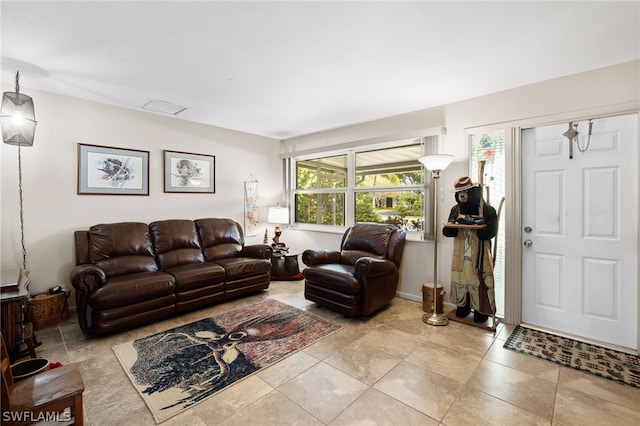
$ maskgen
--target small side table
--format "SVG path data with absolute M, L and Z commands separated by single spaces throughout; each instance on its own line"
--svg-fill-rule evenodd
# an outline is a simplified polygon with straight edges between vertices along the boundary
M 298 257 L 300 252 L 274 252 L 271 257 L 271 279 L 277 281 L 293 281 L 302 279 L 302 274 L 299 269 Z
M 2 320 L 1 331 L 6 347 L 12 361 L 28 354 L 34 359 L 36 356 L 35 347 L 40 345 L 35 336 L 32 324 L 25 321 L 26 310 L 29 294 L 25 289 L 14 292 L 1 293 L 0 302 Z M 22 343 L 27 343 L 27 349 L 19 350 Z

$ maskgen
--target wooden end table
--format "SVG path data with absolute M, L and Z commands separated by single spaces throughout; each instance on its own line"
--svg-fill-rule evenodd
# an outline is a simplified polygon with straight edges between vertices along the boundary
M 271 280 L 280 281 L 290 281 L 303 279 L 299 268 L 298 257 L 301 253 L 298 251 L 292 251 L 284 252 L 274 251 L 271 257 Z

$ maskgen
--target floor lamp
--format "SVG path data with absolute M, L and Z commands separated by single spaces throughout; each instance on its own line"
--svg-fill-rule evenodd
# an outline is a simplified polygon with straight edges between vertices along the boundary
M 438 255 L 437 250 L 439 233 L 438 230 L 438 208 L 437 204 L 438 194 L 438 182 L 441 172 L 446 169 L 453 160 L 455 156 L 444 154 L 422 156 L 417 160 L 422 163 L 427 170 L 431 171 L 434 183 L 433 200 L 433 210 L 432 214 L 434 222 L 434 267 L 433 298 L 432 296 L 433 309 L 431 315 L 427 314 L 423 315 L 423 321 L 430 325 L 439 326 L 447 325 L 449 321 L 443 314 L 437 313 L 437 287 L 438 281 L 437 277 L 438 265 Z
M 29 147 L 33 145 L 36 125 L 34 110 L 34 104 L 32 98 L 19 92 L 19 72 L 17 72 L 15 82 L 15 92 L 3 92 L 2 101 L 0 108 L 0 125 L 2 128 L 2 138 L 4 143 L 17 146 L 18 148 L 18 170 L 19 204 L 21 240 L 23 263 L 18 284 L 25 289 L 28 285 L 28 271 L 26 265 L 26 252 L 24 234 L 23 198 L 22 189 L 22 166 L 21 147 L 25 146 Z

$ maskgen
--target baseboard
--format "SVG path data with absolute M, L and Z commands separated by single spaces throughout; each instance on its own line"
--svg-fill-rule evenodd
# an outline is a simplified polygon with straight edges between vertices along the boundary
M 417 296 L 414 294 L 402 292 L 397 292 L 396 295 L 398 297 L 404 299 L 418 302 L 423 303 L 423 299 L 421 296 Z M 443 301 L 444 306 L 443 307 L 443 311 L 446 312 L 456 309 L 456 305 L 446 301 Z

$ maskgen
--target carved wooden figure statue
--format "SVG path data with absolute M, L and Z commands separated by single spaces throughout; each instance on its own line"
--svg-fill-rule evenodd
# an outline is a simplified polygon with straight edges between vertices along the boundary
M 495 209 L 484 201 L 481 186 L 473 183 L 469 177 L 462 177 L 457 180 L 454 185 L 456 205 L 452 207 L 447 224 L 443 229 L 443 234 L 448 237 L 455 237 L 452 262 L 450 299 L 457 305 L 456 316 L 464 319 L 473 309 L 474 315 L 474 321 L 480 323 L 485 322 L 489 316 L 495 314 L 496 310 L 494 289 L 493 266 L 490 240 L 496 235 L 498 228 L 498 218 Z

